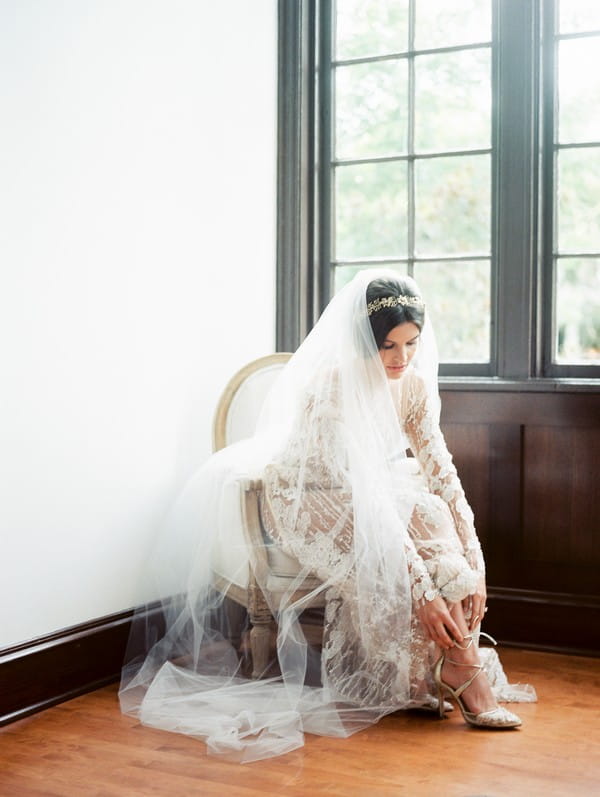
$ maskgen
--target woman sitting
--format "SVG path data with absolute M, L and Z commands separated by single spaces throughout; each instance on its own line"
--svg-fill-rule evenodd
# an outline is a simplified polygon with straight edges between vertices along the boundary
M 422 298 L 414 281 L 389 271 L 364 271 L 335 296 L 306 340 L 292 357 L 266 400 L 255 436 L 214 455 L 191 482 L 178 507 L 157 560 L 161 572 L 168 568 L 159 633 L 142 611 L 132 633 L 132 645 L 139 648 L 138 627 L 146 633 L 141 654 L 125 668 L 121 696 L 123 708 L 148 724 L 203 737 L 211 751 L 241 760 L 254 760 L 292 750 L 303 743 L 303 731 L 343 737 L 398 709 L 425 708 L 443 714 L 450 707 L 443 696 L 454 697 L 467 723 L 480 728 L 511 729 L 522 724 L 517 716 L 497 704 L 498 699 L 535 700 L 531 687 L 509 688 L 494 650 L 478 651 L 479 626 L 486 610 L 485 568 L 470 509 L 440 430 L 436 346 Z M 225 590 L 215 591 L 213 571 L 225 545 L 234 556 L 245 544 L 236 513 L 235 485 L 246 475 L 262 477 L 261 514 L 266 535 L 299 561 L 300 573 L 277 611 L 276 657 L 269 678 L 253 681 L 245 676 L 243 651 L 232 643 Z M 295 589 L 310 575 L 316 575 L 325 601 L 323 644 L 309 644 L 300 622 L 301 614 L 315 594 L 299 599 Z M 240 562 L 252 561 L 252 551 L 245 551 Z

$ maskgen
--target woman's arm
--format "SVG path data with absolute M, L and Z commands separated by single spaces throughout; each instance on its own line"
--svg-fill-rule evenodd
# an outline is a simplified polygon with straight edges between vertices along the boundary
M 405 548 L 412 595 L 413 605 L 421 623 L 430 639 L 444 649 L 450 649 L 454 644 L 454 640 L 461 642 L 463 638 L 459 628 L 451 617 L 446 603 L 432 582 L 423 560 L 416 549 L 410 536 L 406 533 L 405 540 Z
M 473 513 L 467 501 L 455 467 L 447 447 L 436 416 L 431 407 L 423 384 L 417 376 L 411 374 L 411 381 L 403 398 L 404 427 L 412 450 L 427 481 L 430 491 L 443 499 L 449 508 L 459 537 L 462 543 L 465 556 L 471 568 L 480 574 L 480 582 L 476 594 L 472 599 L 472 626 L 481 619 L 485 610 L 485 566 L 481 547 L 475 530 Z

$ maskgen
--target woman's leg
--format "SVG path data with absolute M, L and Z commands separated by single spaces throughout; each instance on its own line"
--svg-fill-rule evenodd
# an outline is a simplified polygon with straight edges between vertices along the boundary
M 448 651 L 442 668 L 442 679 L 455 689 L 469 679 L 474 673 L 476 667 L 481 665 L 478 647 L 474 639 L 469 646 L 470 637 L 463 642 L 461 647 L 455 647 Z M 490 686 L 486 675 L 483 670 L 481 673 L 463 693 L 463 699 L 468 710 L 476 714 L 494 709 L 498 705 Z M 448 603 L 449 612 L 465 637 L 470 634 L 462 603 Z
M 441 680 L 450 687 L 456 689 L 470 680 L 470 685 L 460 694 L 467 711 L 474 715 L 485 715 L 477 724 L 488 727 L 507 728 L 519 727 L 520 721 L 517 716 L 503 708 L 499 708 L 485 672 L 482 668 L 477 641 L 477 634 L 473 640 L 470 629 L 471 615 L 466 613 L 469 596 L 475 594 L 481 575 L 471 568 L 464 555 L 449 508 L 438 496 L 423 494 L 415 504 L 409 530 L 417 551 L 423 559 L 433 583 L 440 593 L 454 626 L 464 638 L 463 642 L 445 651 L 441 672 Z M 431 637 L 431 619 L 425 625 Z M 434 611 L 433 620 L 439 624 L 439 617 Z M 440 635 L 438 630 L 438 636 L 443 639 L 447 634 Z
M 415 504 L 409 530 L 417 551 L 424 561 L 433 582 L 443 597 L 453 620 L 457 624 L 462 635 L 468 637 L 462 645 L 465 649 L 454 647 L 447 651 L 441 678 L 451 686 L 455 688 L 467 681 L 476 671 L 474 666 L 480 665 L 478 646 L 470 636 L 469 621 L 471 617 L 466 617 L 463 603 L 474 590 L 480 575 L 471 569 L 464 556 L 462 546 L 447 504 L 440 497 L 424 492 Z M 468 710 L 476 714 L 493 709 L 497 706 L 486 675 L 482 672 L 463 693 Z

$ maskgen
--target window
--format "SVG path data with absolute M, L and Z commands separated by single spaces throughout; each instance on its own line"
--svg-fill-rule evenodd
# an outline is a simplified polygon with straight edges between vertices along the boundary
M 547 125 L 544 152 L 547 163 L 547 194 L 552 196 L 546 223 L 546 258 L 551 264 L 551 278 L 547 292 L 547 301 L 553 312 L 547 320 L 546 354 L 549 372 L 556 374 L 600 360 L 600 76 L 597 53 L 600 46 L 600 5 L 594 1 L 562 0 L 545 21 L 547 46 L 545 68 Z
M 492 46 L 491 3 L 474 0 L 417 2 L 338 0 L 333 21 L 332 96 L 333 117 L 331 170 L 334 189 L 331 196 L 333 220 L 331 263 L 335 291 L 360 269 L 382 263 L 415 277 L 423 290 L 437 329 L 444 321 L 444 334 L 440 336 L 440 353 L 446 362 L 490 363 L 491 290 L 491 151 L 492 133 L 491 102 Z
M 600 79 L 593 59 L 600 42 L 600 4 L 578 0 L 454 0 L 327 0 L 290 3 L 281 0 L 282 71 L 280 137 L 280 262 L 280 343 L 287 349 L 298 344 L 332 294 L 359 269 L 382 265 L 416 276 L 438 329 L 443 374 L 525 380 L 545 376 L 595 376 L 600 366 L 600 108 Z M 289 318 L 298 322 L 291 333 Z

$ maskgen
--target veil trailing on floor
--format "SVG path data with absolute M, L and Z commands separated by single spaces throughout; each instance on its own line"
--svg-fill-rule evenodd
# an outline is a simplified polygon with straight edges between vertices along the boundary
M 189 482 L 168 517 L 149 566 L 148 605 L 136 609 L 120 691 L 121 708 L 146 724 L 203 739 L 212 753 L 245 762 L 285 753 L 303 745 L 304 732 L 345 737 L 395 710 L 412 706 L 423 681 L 422 640 L 416 634 L 405 542 L 415 499 L 410 489 L 397 484 L 408 445 L 398 413 L 401 403 L 387 378 L 374 339 L 367 312 L 366 287 L 373 278 L 398 279 L 394 271 L 363 271 L 335 296 L 308 337 L 289 361 L 267 397 L 254 436 L 214 454 Z M 251 679 L 243 617 L 227 597 L 223 579 L 239 586 L 247 583 L 250 554 L 242 528 L 240 482 L 247 477 L 269 480 L 269 473 L 278 479 L 277 501 L 286 527 L 278 542 L 300 562 L 301 572 L 278 608 L 268 677 Z M 426 319 L 411 368 L 434 416 L 439 414 L 436 345 L 431 324 Z M 318 594 L 324 599 L 326 636 L 321 643 L 308 635 L 302 621 L 307 602 Z M 319 583 L 308 600 L 294 594 L 305 577 L 316 574 Z M 416 295 L 417 285 L 402 278 Z M 323 520 L 316 529 L 310 517 Z

